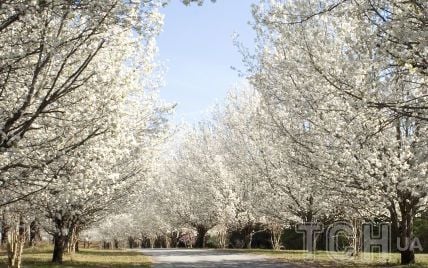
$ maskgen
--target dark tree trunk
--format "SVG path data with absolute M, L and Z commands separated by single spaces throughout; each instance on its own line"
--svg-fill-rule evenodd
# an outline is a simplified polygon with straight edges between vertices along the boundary
M 415 255 L 414 250 L 405 250 L 400 252 L 401 254 L 401 264 L 405 265 L 410 264 L 414 264 L 415 262 Z
M 113 240 L 114 248 L 115 249 L 119 249 L 119 241 L 116 239 Z
M 414 249 L 412 243 L 414 238 L 413 231 L 414 219 L 416 211 L 415 207 L 416 207 L 419 202 L 419 197 L 414 197 L 412 193 L 408 190 L 402 192 L 400 191 L 398 196 L 400 200 L 398 204 L 401 213 L 401 220 L 399 226 L 399 233 L 400 241 L 399 250 L 401 254 L 401 265 L 415 264 L 415 259 Z M 396 124 L 396 136 L 398 148 L 401 149 L 402 145 L 403 138 L 402 125 L 401 118 L 399 117 Z M 401 157 L 400 149 L 398 151 L 398 157 Z M 408 134 L 403 134 L 405 135 L 404 139 L 406 139 Z M 418 136 L 417 132 L 415 132 L 414 135 Z M 413 165 L 409 161 L 408 164 Z M 416 128 L 417 131 L 420 128 Z
M 135 239 L 132 237 L 128 237 L 128 244 L 130 249 L 133 249 L 135 246 Z
M 2 214 L 2 218 L 0 220 L 1 239 L 0 244 L 1 246 L 5 246 L 7 243 L 7 236 L 10 229 L 10 227 L 7 223 L 5 218 L 5 214 Z
M 396 210 L 395 209 L 394 204 L 392 204 L 388 209 L 390 213 L 391 227 L 391 245 L 395 246 L 398 245 L 399 229 L 399 222 Z M 393 251 L 396 252 L 397 248 L 392 248 Z
M 78 253 L 79 251 L 79 241 L 77 240 L 74 246 L 75 246 L 75 252 Z
M 142 240 L 141 247 L 144 248 L 150 248 L 150 241 L 147 237 L 143 237 Z
M 176 248 L 178 247 L 179 239 L 179 232 L 175 231 L 174 230 L 171 234 L 171 247 Z
M 52 262 L 58 264 L 62 264 L 63 262 L 63 256 L 66 249 L 67 249 L 68 243 L 70 241 L 71 236 L 75 227 L 73 224 L 67 224 L 68 222 L 64 220 L 64 217 L 55 217 L 53 220 L 55 225 L 55 229 L 56 231 L 53 235 L 54 248 L 52 258 Z
M 206 243 L 205 239 L 206 233 L 207 235 L 208 230 L 205 226 L 201 225 L 196 226 L 197 234 L 195 245 L 196 248 L 204 248 Z
M 67 240 L 66 236 L 59 234 L 55 234 L 54 237 L 54 247 L 52 261 L 53 263 L 62 264 L 63 262 L 63 257 L 66 245 L 67 245 Z
M 415 208 L 419 200 L 419 199 L 412 198 L 411 193 L 406 193 L 405 197 L 401 199 L 403 200 L 399 204 L 400 211 L 401 216 L 401 220 L 399 224 L 399 234 L 400 242 L 397 246 L 401 254 L 401 265 L 415 264 L 415 255 L 413 245 L 414 235 L 413 230 L 414 226 Z
M 1 230 L 1 240 L 0 242 L 2 246 L 6 245 L 7 241 L 7 235 L 10 228 L 3 220 L 0 224 Z
M 414 238 L 413 235 L 413 217 L 412 213 L 405 213 L 407 214 L 402 214 L 402 220 L 400 226 L 400 244 L 401 264 L 403 265 L 414 264 L 415 262 L 415 255 L 414 250 L 412 246 L 412 242 Z
M 110 242 L 104 241 L 103 242 L 103 249 L 110 249 Z
M 248 223 L 242 230 L 244 238 L 243 248 L 251 249 L 252 245 L 252 240 L 254 232 L 254 226 L 252 223 Z
M 388 208 L 390 214 L 391 222 L 391 250 L 395 252 L 397 251 L 396 245 L 397 247 L 398 245 L 398 239 L 400 236 L 400 224 L 398 218 L 397 212 L 394 204 L 390 204 L 392 205 Z
M 249 232 L 251 233 L 246 234 L 244 238 L 244 243 L 243 247 L 247 249 L 251 249 L 252 247 L 253 232 Z

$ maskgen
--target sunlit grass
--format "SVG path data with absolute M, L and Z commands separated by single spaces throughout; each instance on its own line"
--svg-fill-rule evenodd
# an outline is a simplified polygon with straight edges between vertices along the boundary
M 66 254 L 64 257 L 64 264 L 61 266 L 51 264 L 50 261 L 52 257 L 52 247 L 44 246 L 42 247 L 34 248 L 25 250 L 23 258 L 23 268 L 46 268 L 44 267 L 54 268 L 58 267 L 65 268 L 73 267 L 90 268 L 107 268 L 126 267 L 145 268 L 150 267 L 150 258 L 141 254 L 143 253 L 138 252 L 119 250 L 109 250 L 83 249 L 78 253 L 70 255 Z M 0 258 L 0 268 L 7 267 L 6 262 L 6 256 L 4 252 L 2 252 Z
M 391 266 L 400 267 L 400 253 L 395 253 L 382 254 L 374 253 L 363 253 L 356 257 L 349 257 L 342 253 L 334 253 L 323 251 L 317 251 L 311 255 L 306 251 L 290 250 L 283 250 L 279 251 L 255 249 L 245 250 L 241 251 L 254 254 L 258 254 L 277 259 L 281 261 L 296 263 L 306 264 L 311 267 L 393 267 Z M 417 264 L 410 266 L 404 266 L 407 267 L 428 267 L 428 254 L 416 254 L 416 260 Z

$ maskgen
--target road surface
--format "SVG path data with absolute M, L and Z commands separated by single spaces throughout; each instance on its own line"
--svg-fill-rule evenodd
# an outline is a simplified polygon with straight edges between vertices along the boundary
M 299 267 L 288 264 L 275 262 L 257 255 L 241 253 L 230 251 L 223 251 L 207 249 L 144 249 L 143 252 L 146 255 L 151 257 L 154 264 L 153 268 L 167 268 L 171 267 L 184 268 L 220 268 L 224 267 L 231 268 L 293 268 Z

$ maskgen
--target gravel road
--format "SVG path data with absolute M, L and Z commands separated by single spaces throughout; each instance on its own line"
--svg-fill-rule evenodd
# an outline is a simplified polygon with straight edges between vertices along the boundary
M 294 268 L 298 267 L 290 264 L 274 262 L 274 261 L 256 255 L 226 251 L 222 251 L 207 249 L 144 249 L 143 253 L 151 257 L 154 263 L 154 268 L 165 268 L 169 267 L 186 268 L 219 268 L 223 267 L 234 268 Z

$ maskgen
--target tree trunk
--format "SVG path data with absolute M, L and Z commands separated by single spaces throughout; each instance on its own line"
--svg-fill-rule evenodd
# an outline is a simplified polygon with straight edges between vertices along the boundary
M 280 250 L 281 246 L 281 239 L 282 229 L 283 231 L 282 225 L 273 223 L 269 225 L 270 232 L 271 234 L 271 238 L 272 248 L 275 250 Z
M 1 239 L 0 243 L 2 246 L 7 244 L 8 237 L 8 233 L 10 228 L 6 222 L 6 220 L 4 218 L 5 217 L 3 213 L 3 217 L 2 221 L 0 222 L 1 232 Z
M 171 241 L 172 247 L 177 248 L 178 246 L 180 234 L 178 231 L 173 231 L 171 234 Z
M 218 244 L 219 248 L 225 249 L 227 247 L 228 241 L 228 231 L 226 227 L 224 227 L 219 231 L 217 235 L 218 237 Z
M 171 244 L 172 240 L 170 236 L 167 234 L 165 236 L 164 234 L 165 246 L 167 248 L 171 248 Z
M 119 241 L 117 239 L 113 239 L 114 250 L 115 249 L 119 249 Z
M 405 265 L 410 264 L 414 264 L 415 262 L 415 255 L 413 250 L 404 250 L 406 251 L 401 251 L 401 264 Z
M 196 226 L 197 234 L 195 245 L 196 248 L 204 248 L 206 245 L 205 237 L 208 231 L 208 230 L 205 226 L 201 225 Z
M 359 256 L 361 251 L 361 232 L 362 220 L 357 218 L 356 219 L 352 219 L 351 224 L 352 222 L 352 235 L 351 240 L 352 252 L 352 256 Z
M 6 245 L 7 243 L 7 238 L 9 231 L 10 227 L 9 229 L 9 226 L 4 225 L 4 226 L 1 233 L 1 242 L 0 242 L 2 246 Z
M 243 229 L 244 240 L 244 244 L 243 247 L 249 249 L 251 249 L 252 245 L 252 241 L 254 233 L 254 226 L 252 223 L 248 223 Z
M 401 220 L 399 226 L 399 237 L 400 239 L 399 244 L 397 241 L 397 247 L 401 254 L 401 264 L 406 265 L 415 263 L 415 257 L 414 250 L 412 244 L 414 238 L 413 235 L 413 222 L 415 214 L 415 207 L 418 203 L 419 199 L 414 197 L 409 190 L 404 190 L 406 191 L 399 192 L 399 201 L 398 205 L 401 213 Z M 399 116 L 396 123 L 396 137 L 398 148 L 398 157 L 401 157 L 400 150 L 402 146 L 403 139 L 402 126 L 402 122 Z
M 7 236 L 8 242 L 7 240 L 8 262 L 8 268 L 20 268 L 21 266 L 22 254 L 26 238 L 25 225 L 22 219 L 23 218 L 21 218 L 18 225 L 12 228 L 10 228 Z
M 83 246 L 83 248 L 88 248 L 89 250 L 90 246 L 90 242 L 88 238 L 85 238 Z
M 415 255 L 414 250 L 412 244 L 414 238 L 413 235 L 413 217 L 412 209 L 405 205 L 402 206 L 402 219 L 400 225 L 400 241 L 399 250 L 401 254 L 401 265 L 415 264 Z
M 133 249 L 135 246 L 135 241 L 134 237 L 129 236 L 128 239 L 128 244 L 130 249 Z
M 54 247 L 52 261 L 53 263 L 62 264 L 63 262 L 63 257 L 65 249 L 67 244 L 67 240 L 68 240 L 66 236 L 58 233 L 54 235 Z
M 399 230 L 400 230 L 399 226 L 399 222 L 397 212 L 395 208 L 395 205 L 392 203 L 388 209 L 390 213 L 391 227 L 391 245 L 398 245 L 399 241 L 398 239 L 399 237 Z M 398 249 L 396 248 L 391 249 L 395 252 Z
M 155 248 L 155 244 L 156 242 L 157 236 L 153 235 L 150 235 L 149 238 L 150 248 L 153 248 L 151 249 Z
M 103 249 L 110 249 L 110 244 L 112 243 L 105 241 L 103 241 Z
M 79 236 L 77 229 L 77 227 L 73 227 L 75 228 L 72 228 L 68 236 L 67 242 L 68 240 L 67 247 L 67 252 L 70 254 L 74 254 L 76 251 L 76 246 L 78 242 Z

